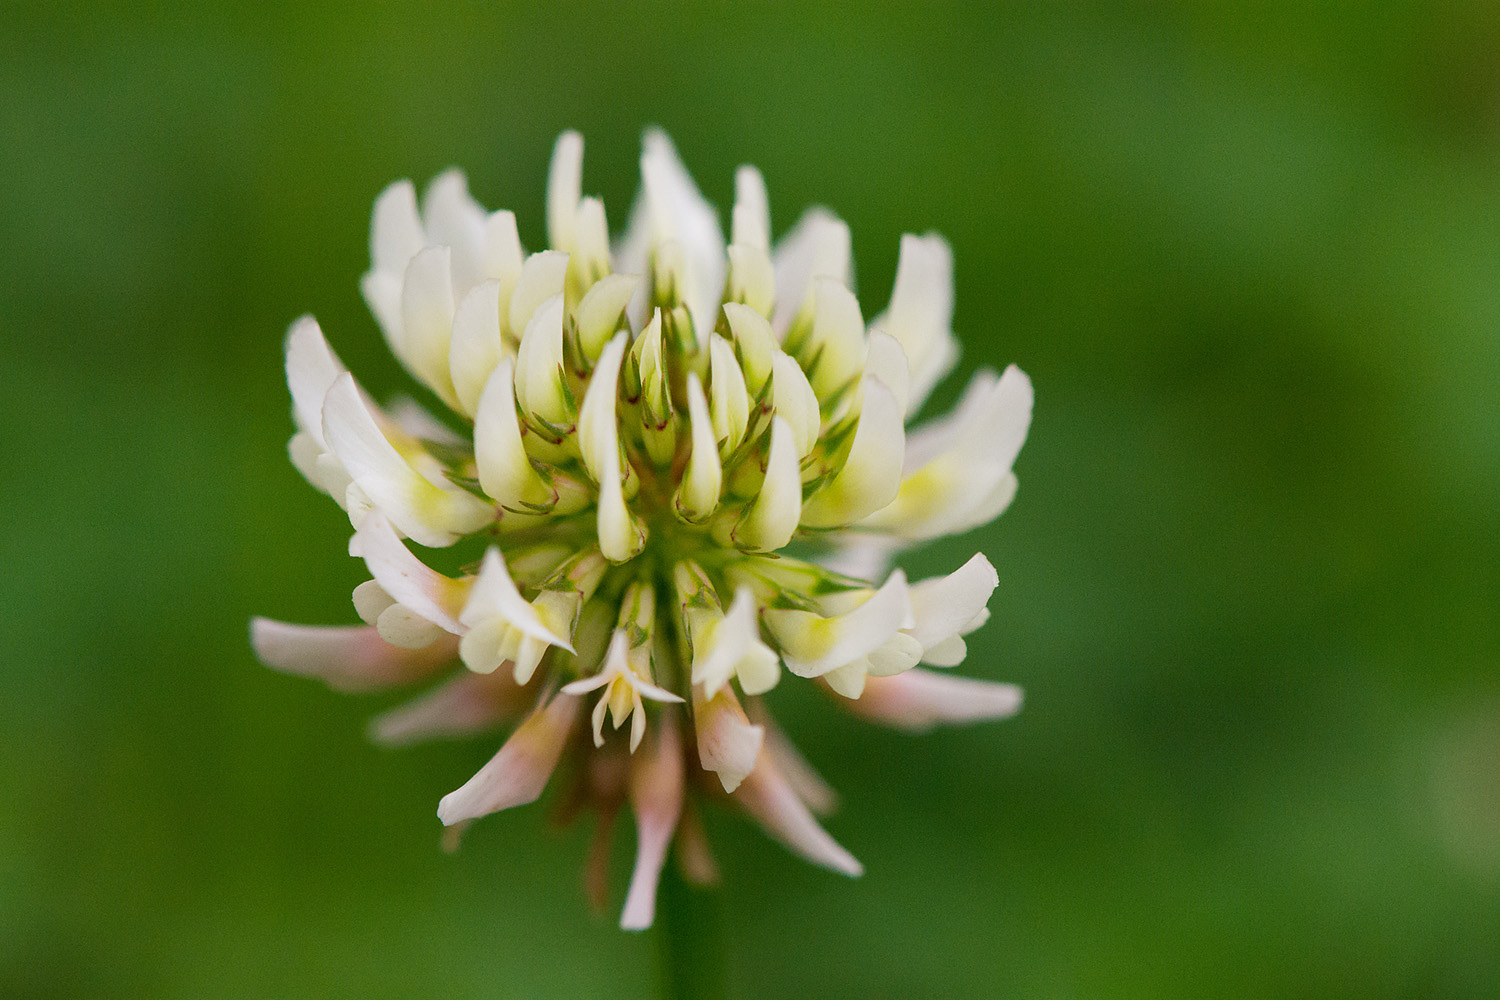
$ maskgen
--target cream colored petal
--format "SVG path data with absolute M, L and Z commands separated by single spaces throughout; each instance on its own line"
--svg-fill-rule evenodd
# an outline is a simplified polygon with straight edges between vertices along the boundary
M 758 397 L 772 373 L 773 358 L 778 351 L 774 333 L 764 316 L 748 305 L 731 302 L 722 307 L 749 394 L 753 397 Z
M 773 374 L 771 383 L 772 401 L 776 414 L 786 421 L 791 431 L 799 459 L 811 453 L 818 440 L 821 424 L 821 418 L 818 400 L 802 369 L 792 357 L 778 350 L 772 357 Z
M 374 205 L 371 232 L 371 254 L 373 270 L 398 276 L 405 272 L 408 262 L 427 244 L 418 211 L 415 188 L 409 180 L 402 180 L 389 185 L 377 198 Z
M 448 247 L 427 247 L 413 257 L 405 272 L 402 293 L 402 355 L 416 376 L 449 405 L 456 403 L 449 367 L 449 350 L 455 306 L 451 267 L 451 252 Z
M 865 368 L 865 373 L 874 376 L 889 388 L 903 412 L 909 412 L 908 401 L 910 393 L 910 375 L 906 355 L 900 344 L 891 335 L 873 329 L 869 337 Z
M 728 269 L 726 300 L 744 305 L 766 318 L 772 315 L 776 299 L 774 269 L 768 252 L 763 248 L 732 244 L 727 249 Z
M 523 336 L 538 309 L 555 296 L 563 296 L 569 255 L 555 249 L 532 254 L 526 259 L 518 276 L 509 302 L 507 319 L 509 331 L 518 338 Z
M 378 582 L 372 579 L 357 585 L 352 592 L 351 598 L 357 614 L 367 625 L 374 625 L 381 614 L 390 607 L 394 606 L 395 602 L 380 586 Z
M 423 201 L 423 217 L 426 239 L 429 244 L 447 246 L 451 251 L 451 274 L 455 299 L 460 299 L 482 279 L 486 236 L 486 212 L 470 195 L 465 175 L 458 169 L 449 169 L 438 176 L 428 186 Z
M 772 255 L 775 276 L 776 304 L 772 324 L 778 335 L 784 337 L 795 319 L 809 304 L 815 278 L 829 277 L 848 287 L 852 280 L 852 261 L 850 235 L 846 224 L 824 208 L 812 208 L 804 215 L 790 232 L 779 241 Z
M 322 450 L 326 450 L 322 427 L 322 405 L 329 389 L 345 368 L 328 345 L 315 318 L 304 315 L 293 323 L 288 332 L 285 347 L 285 368 L 297 426 L 311 437 Z
M 809 381 L 822 404 L 826 407 L 858 380 L 865 366 L 867 350 L 865 328 L 857 298 L 845 285 L 833 278 L 817 278 L 814 283 L 814 307 L 811 327 L 805 345 L 798 345 L 795 352 L 808 374 Z
M 734 798 L 772 837 L 809 862 L 852 877 L 863 875 L 863 866 L 823 829 L 784 777 L 766 756 L 740 786 Z
M 601 278 L 583 297 L 577 309 L 576 323 L 581 351 L 590 362 L 597 361 L 610 338 L 622 327 L 624 311 L 641 282 L 638 276 L 626 274 L 612 274 Z
M 939 724 L 952 724 L 1007 718 L 1019 711 L 1023 700 L 1023 691 L 1015 685 L 947 675 L 921 669 L 913 669 L 895 677 L 870 679 L 863 697 L 857 701 L 844 703 L 844 707 L 856 714 L 903 730 L 922 731 Z
M 554 249 L 571 251 L 575 248 L 577 211 L 581 196 L 581 183 L 583 148 L 583 138 L 575 131 L 570 130 L 559 135 L 555 145 L 548 176 L 546 200 L 546 216 L 549 245 Z
M 725 244 L 717 212 L 705 201 L 680 160 L 673 145 L 663 132 L 651 130 L 644 136 L 641 169 L 646 202 L 656 246 L 672 241 L 682 246 L 686 283 L 683 296 L 697 328 L 704 331 L 712 330 L 725 277 Z
M 904 574 L 898 570 L 893 572 L 883 586 L 853 610 L 833 617 L 822 617 L 810 612 L 790 609 L 768 609 L 762 612 L 762 620 L 782 652 L 787 668 L 799 676 L 815 677 L 869 655 L 899 631 L 913 624 L 909 595 Z
M 376 511 L 364 518 L 350 545 L 351 555 L 362 556 L 374 578 L 392 599 L 454 634 L 461 634 L 466 630 L 457 617 L 467 598 L 470 583 L 443 576 L 422 563 L 402 542 L 387 519 Z
M 717 773 L 726 792 L 733 792 L 756 765 L 764 738 L 764 727 L 750 723 L 730 688 L 726 686 L 711 698 L 707 698 L 701 688 L 695 685 L 692 690 L 694 719 L 699 757 L 703 768 Z
M 551 501 L 553 493 L 532 465 L 525 449 L 516 407 L 512 361 L 505 359 L 496 367 L 482 393 L 475 416 L 474 435 L 474 450 L 478 479 L 486 494 L 503 507 L 514 510 L 543 505 Z
M 785 419 L 777 415 L 772 422 L 766 474 L 762 487 L 754 500 L 732 532 L 733 541 L 743 549 L 754 551 L 775 551 L 785 546 L 796 531 L 802 511 L 802 490 L 800 469 L 793 431 Z
M 379 615 L 376 621 L 377 632 L 384 641 L 394 646 L 407 649 L 423 649 L 444 636 L 445 630 L 403 605 L 394 604 Z
M 485 253 L 483 275 L 486 279 L 497 281 L 501 284 L 503 300 L 508 308 L 511 291 L 515 286 L 523 266 L 525 257 L 519 238 L 514 213 L 508 210 L 502 210 L 489 214 L 485 226 Z M 508 311 L 501 315 L 508 319 Z
M 563 335 L 565 309 L 563 296 L 559 294 L 547 300 L 533 313 L 520 342 L 515 363 L 515 393 L 517 401 L 523 411 L 555 425 L 562 426 L 572 424 L 573 406 L 565 380 L 564 340 Z
M 729 456 L 742 441 L 749 422 L 750 400 L 743 375 L 731 344 L 720 335 L 712 334 L 709 343 L 710 362 L 708 396 L 712 418 L 713 431 L 721 456 Z
M 909 587 L 915 625 L 908 632 L 926 650 L 949 638 L 962 634 L 969 623 L 984 610 L 991 594 L 998 585 L 998 574 L 983 554 L 976 554 L 961 567 L 947 576 L 920 581 Z
M 492 372 L 505 354 L 500 309 L 500 284 L 496 281 L 486 281 L 473 288 L 460 303 L 454 316 L 450 349 L 450 376 L 462 414 L 472 416 L 476 412 L 481 394 Z
M 559 694 L 545 707 L 533 713 L 512 735 L 497 754 L 467 783 L 441 800 L 437 814 L 445 826 L 534 801 L 539 797 L 556 765 L 577 717 L 579 698 Z
M 285 673 L 321 680 L 333 689 L 344 691 L 370 691 L 420 681 L 451 661 L 456 654 L 456 645 L 450 638 L 421 650 L 400 649 L 385 643 L 371 626 L 316 626 L 292 624 L 256 617 L 250 622 L 250 639 L 257 656 L 266 666 Z
M 688 523 L 700 523 L 717 509 L 722 485 L 722 469 L 714 429 L 701 383 L 696 373 L 688 372 L 686 390 L 689 407 L 689 421 L 691 433 L 691 450 L 681 483 L 674 499 L 675 511 Z
M 941 236 L 932 233 L 921 237 L 908 234 L 901 239 L 897 271 L 890 306 L 874 324 L 899 341 L 910 363 L 912 379 L 911 392 L 905 401 L 908 414 L 918 409 L 936 384 L 950 370 L 958 355 L 957 345 L 951 334 L 953 303 L 953 265 L 951 248 Z
M 732 243 L 768 251 L 770 244 L 770 223 L 768 199 L 764 180 L 758 169 L 750 165 L 742 165 L 737 169 L 735 177 L 735 202 L 732 214 Z
M 369 500 L 407 536 L 427 546 L 445 546 L 493 521 L 496 512 L 488 503 L 458 488 L 440 489 L 417 472 L 388 440 L 348 373 L 338 377 L 328 392 L 323 408 L 324 437 L 333 453 Z
M 808 527 L 836 527 L 853 523 L 884 507 L 894 499 L 900 486 L 904 437 L 903 414 L 891 391 L 876 378 L 870 377 L 862 382 L 862 402 L 858 424 L 850 450 L 842 466 L 809 497 L 802 510 L 801 523 Z
M 519 632 L 543 642 L 574 652 L 573 646 L 567 639 L 556 634 L 543 623 L 534 607 L 523 598 L 510 575 L 503 556 L 496 545 L 486 549 L 478 575 L 470 590 L 468 599 L 458 620 L 465 625 L 473 625 L 487 618 L 498 616 Z

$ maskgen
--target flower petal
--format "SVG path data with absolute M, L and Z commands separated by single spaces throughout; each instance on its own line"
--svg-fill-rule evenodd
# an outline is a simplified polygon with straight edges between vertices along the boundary
M 542 622 L 533 606 L 523 598 L 510 575 L 503 556 L 497 546 L 490 546 L 483 557 L 480 570 L 470 590 L 468 600 L 458 619 L 464 624 L 471 625 L 490 617 L 499 617 L 516 630 L 541 641 L 575 652 L 568 640 L 557 635 Z
M 487 503 L 459 488 L 441 489 L 418 473 L 392 445 L 373 416 L 350 375 L 339 375 L 329 390 L 323 406 L 323 429 L 328 445 L 370 501 L 404 533 L 425 546 L 444 546 L 494 520 L 495 512 Z
M 884 585 L 860 605 L 841 615 L 826 618 L 807 611 L 788 609 L 769 609 L 763 612 L 762 619 L 782 651 L 787 668 L 799 676 L 816 677 L 869 655 L 900 630 L 912 625 L 911 606 L 904 574 L 898 569 L 892 573 Z
M 317 626 L 293 624 L 257 617 L 251 620 L 251 643 L 257 655 L 265 665 L 285 673 L 322 680 L 332 688 L 343 691 L 370 691 L 419 681 L 452 660 L 456 653 L 456 646 L 450 638 L 421 650 L 404 649 L 385 643 L 372 626 Z
M 949 575 L 920 581 L 909 587 L 915 624 L 908 632 L 927 651 L 945 640 L 961 635 L 972 620 L 982 612 L 999 581 L 996 571 L 983 554 L 976 554 L 961 567 Z
M 935 386 L 950 371 L 958 356 L 958 346 L 951 333 L 953 305 L 953 265 L 951 248 L 941 236 L 932 233 L 921 237 L 908 234 L 901 238 L 896 278 L 889 307 L 873 324 L 899 342 L 911 366 L 911 392 L 903 401 L 906 413 L 916 412 Z
M 772 422 L 766 473 L 761 489 L 732 532 L 733 542 L 746 551 L 775 551 L 785 546 L 796 531 L 802 509 L 802 487 L 800 469 L 793 431 L 786 420 L 777 415 Z
M 924 731 L 939 723 L 954 724 L 1006 718 L 1019 711 L 1023 700 L 1023 690 L 1015 685 L 949 675 L 918 668 L 892 677 L 869 679 L 864 695 L 856 701 L 840 703 L 852 713 L 906 731 Z
M 809 862 L 852 877 L 863 875 L 863 866 L 823 829 L 783 775 L 777 769 L 768 757 L 763 757 L 733 797 L 772 837 Z
M 701 687 L 694 685 L 692 690 L 694 719 L 699 757 L 702 768 L 717 773 L 726 792 L 733 792 L 757 764 L 764 737 L 764 727 L 750 723 L 731 688 L 726 686 L 710 699 L 706 697 Z
M 577 697 L 559 694 L 546 706 L 537 710 L 523 722 L 491 760 L 463 786 L 443 797 L 438 806 L 438 818 L 447 826 L 534 801 L 540 796 L 556 765 L 577 718 L 580 702 Z
M 486 675 L 464 671 L 421 697 L 386 712 L 372 720 L 369 731 L 372 741 L 387 746 L 406 746 L 433 740 L 468 737 L 485 731 L 516 714 L 534 694 L 515 684 L 509 672 L 501 670 Z
M 904 429 L 902 412 L 890 390 L 875 377 L 866 377 L 862 384 L 862 402 L 859 420 L 849 452 L 843 464 L 811 495 L 803 506 L 801 520 L 805 527 L 837 527 L 855 522 L 884 507 L 896 498 L 901 482 L 902 455 L 904 450 Z
M 576 220 L 581 194 L 583 139 L 578 132 L 570 130 L 562 133 L 556 141 L 547 179 L 546 216 L 549 243 L 552 248 L 570 252 L 575 248 Z
M 450 349 L 450 378 L 463 414 L 472 416 L 476 413 L 482 392 L 492 372 L 505 354 L 500 307 L 501 287 L 499 281 L 485 281 L 472 289 L 461 301 L 454 316 Z
M 660 130 L 649 130 L 644 137 L 641 170 L 646 203 L 656 246 L 672 241 L 682 246 L 686 283 L 682 296 L 697 329 L 706 332 L 713 328 L 725 277 L 725 244 L 717 212 L 702 196 L 681 162 L 671 141 Z
M 668 847 L 682 812 L 684 796 L 684 775 L 681 744 L 675 712 L 663 711 L 659 716 L 655 737 L 645 752 L 631 757 L 628 785 L 630 801 L 635 814 L 638 834 L 637 858 L 621 916 L 621 929 L 638 930 L 649 927 L 653 923 L 658 882 Z
M 455 580 L 438 573 L 419 560 L 402 542 L 387 519 L 377 512 L 371 512 L 362 522 L 350 544 L 351 555 L 362 556 L 374 578 L 393 600 L 457 636 L 467 630 L 457 619 L 467 597 L 471 582 Z
M 423 250 L 413 257 L 405 272 L 402 293 L 402 356 L 417 377 L 449 405 L 457 405 L 449 368 L 449 351 L 455 306 L 452 273 L 452 252 L 447 246 L 432 246 Z

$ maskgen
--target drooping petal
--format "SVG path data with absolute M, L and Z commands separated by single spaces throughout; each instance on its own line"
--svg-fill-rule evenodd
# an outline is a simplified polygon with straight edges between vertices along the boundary
M 954 724 L 1006 718 L 1018 712 L 1023 702 L 1023 691 L 1016 685 L 955 676 L 917 668 L 893 677 L 870 678 L 862 697 L 855 701 L 840 702 L 846 709 L 858 715 L 902 730 L 923 731 L 939 724 Z
M 573 652 L 573 648 L 568 640 L 556 634 L 543 623 L 534 607 L 522 597 L 511 576 L 499 548 L 491 545 L 485 552 L 479 573 L 470 590 L 468 600 L 459 617 L 460 622 L 471 626 L 487 618 L 498 617 L 520 633 Z
M 628 781 L 629 796 L 636 819 L 638 836 L 637 857 L 621 918 L 621 929 L 638 930 L 649 927 L 653 923 L 658 882 L 668 847 L 682 812 L 684 793 L 684 775 L 681 743 L 674 711 L 663 711 L 659 716 L 654 739 L 645 752 L 632 756 Z
M 362 557 L 375 580 L 395 601 L 455 635 L 462 635 L 467 629 L 457 619 L 467 598 L 471 581 L 452 579 L 434 571 L 415 556 L 402 542 L 387 519 L 377 512 L 371 512 L 362 522 L 350 544 L 351 555 Z
M 257 617 L 252 619 L 250 629 L 251 643 L 257 655 L 267 666 L 285 673 L 322 680 L 330 687 L 342 691 L 370 691 L 419 681 L 451 661 L 456 654 L 456 645 L 450 638 L 419 650 L 403 649 L 386 643 L 372 626 L 317 626 L 293 624 Z
M 823 829 L 786 779 L 767 756 L 762 758 L 734 795 L 734 799 L 772 836 L 798 855 L 815 864 L 852 877 L 863 875 L 863 866 Z
M 416 699 L 384 713 L 372 720 L 369 731 L 373 741 L 386 746 L 405 746 L 433 740 L 468 737 L 485 731 L 517 714 L 534 694 L 515 684 L 509 671 L 498 670 L 488 674 L 478 674 L 465 671 Z
M 760 755 L 764 737 L 764 727 L 750 723 L 731 689 L 726 686 L 711 698 L 706 697 L 700 686 L 693 686 L 693 711 L 699 757 L 703 768 L 717 773 L 726 792 L 733 792 L 753 769 Z
M 540 796 L 555 767 L 576 720 L 581 701 L 575 696 L 560 694 L 525 720 L 490 761 L 463 786 L 443 797 L 438 806 L 438 816 L 445 826 L 534 801 Z
M 330 448 L 370 501 L 404 533 L 425 546 L 444 546 L 494 520 L 495 512 L 489 504 L 459 488 L 442 489 L 417 472 L 392 445 L 366 405 L 351 376 L 346 373 L 336 378 L 323 404 L 323 432 Z

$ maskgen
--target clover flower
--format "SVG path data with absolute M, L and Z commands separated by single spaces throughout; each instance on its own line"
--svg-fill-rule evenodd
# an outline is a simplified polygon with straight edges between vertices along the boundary
M 900 548 L 981 525 L 1002 513 L 1017 488 L 1012 465 L 1029 428 L 1032 388 L 1018 368 L 976 374 L 954 411 L 907 431 L 904 426 L 954 364 L 951 250 L 940 236 L 903 236 L 891 304 L 868 324 L 853 290 L 849 229 L 829 212 L 812 209 L 773 248 L 765 187 L 754 167 L 739 168 L 728 240 L 663 134 L 644 138 L 643 187 L 623 238 L 611 246 L 602 202 L 581 195 L 582 140 L 571 132 L 559 137 L 547 182 L 547 250 L 525 253 L 511 212 L 482 210 L 456 170 L 437 177 L 419 205 L 410 182 L 392 184 L 374 204 L 371 268 L 361 287 L 394 355 L 453 415 L 458 431 L 407 401 L 383 410 L 345 370 L 311 317 L 293 323 L 285 348 L 296 433 L 288 446 L 296 468 L 347 512 L 354 531 L 350 547 L 372 574 L 352 595 L 363 626 L 305 626 L 255 619 L 251 641 L 267 665 L 349 690 L 374 690 L 450 675 L 425 695 L 376 719 L 372 735 L 388 745 L 473 734 L 520 719 L 494 758 L 438 806 L 449 827 L 537 799 L 561 763 L 576 786 L 570 802 L 598 808 L 603 830 L 627 800 L 638 823 L 638 853 L 621 926 L 649 926 L 659 874 L 673 840 L 688 875 L 710 881 L 715 871 L 696 809 L 706 799 L 730 801 L 806 860 L 855 876 L 863 869 L 818 823 L 834 795 L 773 724 L 760 698 L 788 673 L 818 682 L 857 715 L 905 729 L 1011 715 L 1021 704 L 1017 687 L 942 674 L 965 658 L 964 636 L 983 624 L 998 575 L 982 554 L 943 577 L 915 582 L 883 569 Z M 453 576 L 429 567 L 408 544 L 459 550 Z M 603 898 L 602 854 L 592 863 L 594 894 Z

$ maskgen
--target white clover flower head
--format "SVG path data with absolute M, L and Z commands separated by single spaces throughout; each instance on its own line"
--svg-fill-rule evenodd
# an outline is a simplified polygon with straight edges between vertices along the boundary
M 657 878 L 674 837 L 691 873 L 712 877 L 696 803 L 727 798 L 807 860 L 856 876 L 863 869 L 813 818 L 831 808 L 834 796 L 773 725 L 760 698 L 787 672 L 817 681 L 854 713 L 905 729 L 1011 715 L 1021 706 L 1017 687 L 942 674 L 965 658 L 964 636 L 983 624 L 998 575 L 981 554 L 944 577 L 912 583 L 886 565 L 901 548 L 982 525 L 1002 513 L 1017 489 L 1012 465 L 1028 431 L 1033 392 L 1021 370 L 979 371 L 953 412 L 906 431 L 905 424 L 954 365 L 951 250 L 940 236 L 903 236 L 891 303 L 868 324 L 853 290 L 849 229 L 826 210 L 812 209 L 773 247 L 765 186 L 754 167 L 740 167 L 728 238 L 662 133 L 645 136 L 641 192 L 624 236 L 611 245 L 602 202 L 581 194 L 582 138 L 571 132 L 558 139 L 547 186 L 547 249 L 527 254 L 510 211 L 485 212 L 456 170 L 439 176 L 420 203 L 410 182 L 392 184 L 374 204 L 371 267 L 361 287 L 395 357 L 451 412 L 458 431 L 409 402 L 382 409 L 341 365 L 311 317 L 293 323 L 285 349 L 296 431 L 288 448 L 297 469 L 345 510 L 355 531 L 349 547 L 372 574 L 352 595 L 363 626 L 298 626 L 256 618 L 251 641 L 267 665 L 350 690 L 378 689 L 452 674 L 426 695 L 375 720 L 373 736 L 386 744 L 474 734 L 520 717 L 495 758 L 438 806 L 445 826 L 535 800 L 565 758 L 585 800 L 606 813 L 628 800 L 638 821 L 638 857 L 621 924 L 636 929 L 652 923 Z M 453 577 L 430 568 L 406 542 L 429 548 L 470 546 L 476 562 Z

